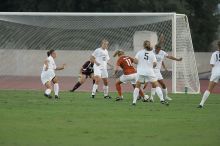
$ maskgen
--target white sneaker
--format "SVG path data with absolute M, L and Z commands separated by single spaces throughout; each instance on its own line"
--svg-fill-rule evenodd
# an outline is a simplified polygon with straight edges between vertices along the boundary
M 165 99 L 166 100 L 171 101 L 173 99 L 167 96 Z

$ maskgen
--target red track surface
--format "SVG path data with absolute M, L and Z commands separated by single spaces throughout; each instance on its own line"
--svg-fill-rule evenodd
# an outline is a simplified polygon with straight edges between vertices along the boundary
M 44 86 L 41 84 L 40 77 L 33 77 L 9 76 L 0 76 L 0 89 L 14 89 L 19 90 L 23 89 L 40 90 L 44 90 Z M 70 90 L 77 81 L 77 78 L 75 77 L 59 77 L 59 80 L 60 90 L 66 91 L 64 90 Z M 92 81 L 91 79 L 87 79 L 87 81 L 77 90 L 80 91 L 91 91 L 92 86 Z M 201 80 L 200 83 L 201 93 L 203 93 L 206 89 L 208 85 L 209 80 Z M 115 86 L 115 80 L 112 78 L 110 78 L 109 81 L 109 88 L 112 93 L 112 91 L 114 92 L 116 91 Z M 133 92 L 133 88 L 132 87 L 130 84 L 123 84 L 122 87 L 123 91 L 128 92 Z M 213 92 L 214 93 L 220 93 L 220 82 L 215 88 Z M 171 89 L 171 85 L 170 81 L 166 81 L 166 85 L 167 85 L 169 92 Z M 102 82 L 99 86 L 99 90 L 102 91 Z M 148 86 L 146 90 L 146 91 L 150 91 L 150 86 Z

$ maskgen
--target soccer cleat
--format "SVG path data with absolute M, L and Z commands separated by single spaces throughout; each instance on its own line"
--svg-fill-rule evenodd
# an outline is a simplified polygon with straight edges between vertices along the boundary
M 69 92 L 74 92 L 74 90 L 69 90 Z
M 91 98 L 95 98 L 95 95 L 91 95 Z
M 203 106 L 202 105 L 198 105 L 197 108 L 203 108 Z
M 119 101 L 124 99 L 121 97 L 116 97 L 116 101 Z
M 106 99 L 111 99 L 112 97 L 108 95 L 103 97 Z
M 132 106 L 136 106 L 136 103 L 132 103 Z
M 59 99 L 59 96 L 57 95 L 55 95 L 55 99 Z
M 171 101 L 173 99 L 167 96 L 165 99 L 166 100 Z
M 163 104 L 169 106 L 169 103 L 166 101 L 160 101 L 162 105 Z
M 50 99 L 53 97 L 51 95 L 47 95 L 45 92 L 44 96 Z

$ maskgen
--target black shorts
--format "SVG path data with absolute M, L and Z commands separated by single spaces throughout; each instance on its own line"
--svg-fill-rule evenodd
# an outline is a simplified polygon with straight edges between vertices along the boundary
M 93 72 L 83 72 L 82 74 L 86 76 L 86 78 L 91 77 L 91 74 L 92 76 Z

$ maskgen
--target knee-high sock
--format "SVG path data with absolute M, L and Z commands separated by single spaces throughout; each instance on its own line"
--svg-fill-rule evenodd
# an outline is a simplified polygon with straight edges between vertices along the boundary
M 92 93 L 92 95 L 95 95 L 96 93 L 96 89 L 97 91 L 98 85 L 97 84 L 93 84 Z
M 136 103 L 139 93 L 140 88 L 139 90 L 139 88 L 135 88 L 133 94 L 133 103 Z
M 119 83 L 116 83 L 116 89 L 117 91 L 119 96 L 121 97 L 122 96 L 121 87 Z
M 156 87 L 156 92 L 158 96 L 160 99 L 160 101 L 164 101 L 163 95 L 162 91 L 160 87 Z
M 104 85 L 103 88 L 104 92 L 104 96 L 108 96 L 108 91 L 109 87 Z
M 207 89 L 204 93 L 201 101 L 200 104 L 201 105 L 203 106 L 208 97 L 209 97 L 210 93 Z
M 162 91 L 164 99 L 168 98 L 167 97 L 167 92 L 168 94 L 167 89 L 167 88 L 163 89 L 162 90 Z
M 45 92 L 46 95 L 50 95 L 51 91 L 51 89 L 46 89 Z
M 151 97 L 149 98 L 153 99 L 155 95 L 156 91 L 156 88 L 151 88 Z
M 54 84 L 54 89 L 55 95 L 57 95 L 58 97 L 59 89 L 59 84 L 57 83 Z
M 74 91 L 81 86 L 81 83 L 79 82 L 77 82 L 72 90 Z

